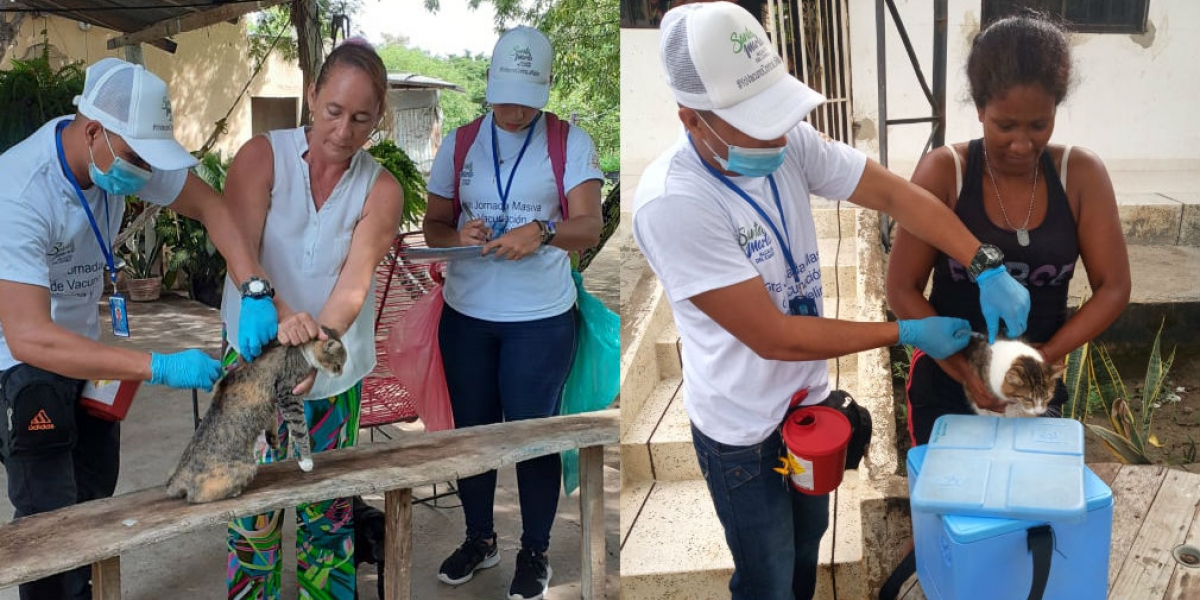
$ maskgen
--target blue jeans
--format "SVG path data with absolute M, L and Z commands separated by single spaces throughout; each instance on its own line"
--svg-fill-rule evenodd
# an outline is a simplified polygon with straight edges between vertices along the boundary
M 730 582 L 731 600 L 811 600 L 815 590 L 819 543 L 828 525 L 828 495 L 810 496 L 795 491 L 783 476 L 772 470 L 780 464 L 782 441 L 778 430 L 758 445 L 736 446 L 723 444 L 709 438 L 692 426 L 693 441 L 700 467 L 706 481 L 733 557 L 735 570 Z
M 446 305 L 439 326 L 439 341 L 456 428 L 552 416 L 557 413 L 563 388 L 574 357 L 576 338 L 576 321 L 574 309 L 553 317 L 525 322 L 491 322 L 466 316 Z M 516 463 L 516 469 L 523 531 L 521 546 L 545 552 L 549 545 L 550 532 L 556 513 L 561 477 L 561 455 L 556 453 Z M 459 480 L 459 494 L 464 510 L 468 537 L 491 537 L 494 533 L 493 509 L 496 481 L 495 470 Z

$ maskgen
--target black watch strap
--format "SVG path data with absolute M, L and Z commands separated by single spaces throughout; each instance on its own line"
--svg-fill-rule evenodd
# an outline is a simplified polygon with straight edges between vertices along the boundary
M 998 247 L 988 244 L 981 244 L 967 269 L 971 276 L 976 278 L 983 272 L 992 268 L 1002 265 L 1004 256 L 1002 251 Z
M 268 280 L 254 276 L 252 276 L 243 283 L 240 288 L 242 297 L 257 298 L 273 298 L 276 293 Z

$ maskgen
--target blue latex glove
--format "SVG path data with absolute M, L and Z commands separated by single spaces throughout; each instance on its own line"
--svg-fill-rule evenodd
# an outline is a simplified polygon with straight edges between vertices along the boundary
M 165 354 L 151 353 L 151 384 L 187 389 L 200 388 L 211 391 L 213 385 L 222 375 L 222 364 L 198 349 L 191 349 L 180 352 Z
M 899 320 L 899 343 L 914 346 L 936 359 L 944 359 L 962 350 L 969 343 L 971 331 L 969 322 L 963 319 L 948 317 L 930 317 L 922 319 Z
M 1029 291 L 1012 277 L 1004 266 L 997 266 L 982 272 L 976 279 L 980 289 L 980 303 L 988 331 L 988 344 L 994 343 L 999 329 L 999 321 L 1003 319 L 1008 337 L 1017 338 L 1025 332 L 1030 306 Z
M 278 330 L 278 317 L 275 306 L 270 298 L 257 298 L 243 297 L 241 303 L 238 330 L 238 349 L 241 356 L 246 362 L 250 362 L 259 355 L 267 344 L 276 338 Z

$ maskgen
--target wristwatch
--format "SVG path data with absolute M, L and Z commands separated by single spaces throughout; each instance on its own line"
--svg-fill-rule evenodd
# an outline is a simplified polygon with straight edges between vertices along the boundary
M 274 298 L 275 292 L 269 281 L 255 276 L 252 276 L 241 285 L 241 293 L 243 298 L 251 298 L 255 299 L 264 298 Z
M 542 243 L 544 245 L 550 244 L 556 236 L 556 227 L 555 222 L 548 220 L 544 222 L 545 226 L 545 234 Z
M 1004 256 L 1002 252 L 998 247 L 988 244 L 982 244 L 975 255 L 967 269 L 970 274 L 973 278 L 977 278 L 981 273 L 987 270 L 1001 265 L 1003 261 Z

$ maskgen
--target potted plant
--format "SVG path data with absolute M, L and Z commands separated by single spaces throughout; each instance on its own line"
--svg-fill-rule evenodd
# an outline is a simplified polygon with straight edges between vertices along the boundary
M 162 279 L 159 273 L 158 262 L 163 246 L 153 226 L 147 226 L 129 238 L 119 251 L 126 264 L 124 270 L 128 298 L 132 301 L 154 301 L 161 296 Z
M 188 278 L 188 288 L 191 298 L 213 308 L 220 308 L 223 286 L 226 270 L 226 263 L 201 223 L 165 209 L 160 216 L 159 231 L 169 247 L 169 255 L 166 261 L 168 287 L 172 286 L 178 273 L 185 272 Z

